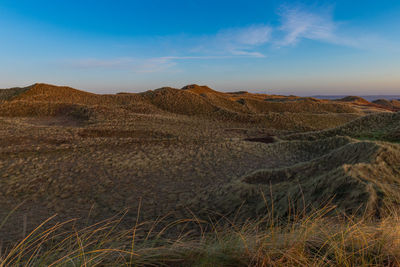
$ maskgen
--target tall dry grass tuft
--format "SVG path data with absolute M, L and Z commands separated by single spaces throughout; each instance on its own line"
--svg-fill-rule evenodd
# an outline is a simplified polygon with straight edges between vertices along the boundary
M 400 264 L 400 217 L 394 214 L 378 220 L 341 215 L 331 216 L 334 207 L 327 206 L 306 216 L 302 213 L 294 214 L 285 223 L 269 217 L 241 224 L 236 224 L 225 217 L 218 221 L 201 221 L 194 216 L 190 219 L 185 219 L 166 224 L 164 228 L 159 227 L 166 217 L 150 222 L 138 222 L 129 230 L 121 230 L 120 226 L 126 212 L 114 217 L 80 229 L 76 228 L 77 219 L 60 223 L 56 222 L 56 216 L 50 217 L 20 241 L 4 250 L 0 259 L 0 266 L 332 266 L 396 266 Z M 199 231 L 183 230 L 172 238 L 167 232 L 179 226 L 190 225 L 197 224 Z

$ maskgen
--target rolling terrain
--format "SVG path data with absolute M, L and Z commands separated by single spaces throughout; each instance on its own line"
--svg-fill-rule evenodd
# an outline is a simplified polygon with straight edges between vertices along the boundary
M 351 214 L 369 214 L 374 218 L 386 213 L 385 206 L 398 204 L 397 188 L 400 176 L 400 116 L 392 106 L 382 102 L 372 103 L 356 97 L 349 97 L 333 101 L 310 98 L 236 92 L 225 93 L 216 91 L 206 86 L 191 85 L 178 89 L 166 87 L 141 93 L 122 93 L 114 95 L 99 95 L 70 88 L 43 84 L 36 84 L 28 87 L 0 90 L 0 217 L 5 218 L 17 204 L 23 203 L 8 219 L 4 227 L 0 229 L 3 243 L 20 238 L 22 228 L 28 231 L 57 212 L 59 221 L 84 217 L 93 222 L 110 217 L 127 208 L 125 226 L 137 221 L 139 204 L 141 219 L 151 220 L 169 213 L 171 220 L 188 216 L 188 210 L 205 219 L 211 212 L 235 217 L 243 221 L 265 215 L 273 202 L 276 217 L 285 218 L 292 209 L 317 209 L 329 202 L 334 204 L 339 212 Z

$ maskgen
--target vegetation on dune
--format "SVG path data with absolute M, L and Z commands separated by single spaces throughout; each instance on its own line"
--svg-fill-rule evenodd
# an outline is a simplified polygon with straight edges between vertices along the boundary
M 15 97 L 31 89 L 32 86 L 28 86 L 30 87 L 19 87 L 15 88 L 5 89 L 0 90 L 0 103 L 4 101 L 11 100 Z
M 255 113 L 279 112 L 302 113 L 358 113 L 358 111 L 348 105 L 343 104 L 329 103 L 323 103 L 307 100 L 291 101 L 283 102 L 263 101 L 248 99 L 250 100 L 243 99 L 242 104 L 246 106 Z
M 392 207 L 400 202 L 400 197 L 398 193 L 400 172 L 400 147 L 397 145 L 381 144 L 357 141 L 347 138 L 338 137 L 310 142 L 305 141 L 282 143 L 274 143 L 269 145 L 271 156 L 277 157 L 279 162 L 288 162 L 266 169 L 256 170 L 239 179 L 234 179 L 221 187 L 210 188 L 200 193 L 190 202 L 192 209 L 200 210 L 205 217 L 209 216 L 209 210 L 214 210 L 220 213 L 244 220 L 249 217 L 262 216 L 266 213 L 264 204 L 266 200 L 275 204 L 274 214 L 280 218 L 288 216 L 288 198 L 294 208 L 319 209 L 329 198 L 339 210 L 348 214 L 366 214 L 379 217 L 387 211 L 386 207 Z M 280 147 L 287 144 L 287 149 Z
M 163 88 L 138 94 L 99 95 L 78 90 L 68 87 L 63 87 L 44 84 L 35 84 L 29 87 L 18 89 L 11 89 L 12 93 L 13 97 L 6 97 L 11 91 L 4 90 L 0 90 L 4 96 L 0 98 L 4 100 L 16 100 L 34 102 L 51 102 L 88 105 L 117 106 L 123 108 L 127 107 L 132 111 L 134 106 L 138 106 L 137 111 L 152 112 L 159 110 L 163 110 L 168 112 L 186 115 L 205 115 L 218 117 L 218 111 L 222 111 L 234 113 L 253 114 L 263 114 L 271 112 L 282 113 L 282 112 L 295 113 L 360 113 L 349 105 L 331 102 L 325 102 L 309 98 L 304 98 L 273 96 L 258 94 L 235 94 L 218 92 L 206 86 L 190 85 L 181 89 L 167 88 Z M 271 99 L 276 99 L 280 101 L 271 101 Z
M 218 107 L 214 106 L 208 101 L 196 94 L 187 91 L 171 88 L 162 88 L 152 91 L 148 91 L 142 94 L 143 98 L 147 100 L 154 105 L 159 108 L 166 111 L 173 113 L 188 115 L 201 115 L 210 114 L 218 110 Z
M 68 87 L 63 87 L 44 84 L 35 84 L 22 90 L 13 90 L 13 97 L 4 102 L 0 108 L 0 115 L 10 117 L 33 116 L 60 116 L 63 110 L 78 118 L 99 118 L 103 120 L 109 118 L 126 118 L 134 114 L 165 115 L 172 114 L 201 117 L 208 120 L 225 121 L 263 125 L 275 129 L 299 131 L 305 131 L 318 130 L 335 127 L 363 115 L 360 111 L 347 104 L 322 101 L 308 98 L 288 97 L 246 93 L 237 94 L 217 92 L 206 86 L 190 85 L 181 89 L 163 88 L 138 94 L 99 95 L 78 90 Z M 275 99 L 280 101 L 270 101 Z
M 201 86 L 194 84 L 182 87 L 181 91 L 182 90 L 186 90 L 196 94 L 217 94 L 224 95 L 224 93 L 219 92 L 212 89 L 207 86 Z
M 313 140 L 325 137 L 330 137 L 339 135 L 344 136 L 348 136 L 356 138 L 395 142 L 399 142 L 400 120 L 400 112 L 395 113 L 381 113 L 373 114 L 356 119 L 336 128 L 324 130 L 318 132 L 302 133 L 285 136 L 284 138 L 288 140 Z
M 59 86 L 55 86 L 47 84 L 42 84 L 38 83 L 31 86 L 30 89 L 22 93 L 15 97 L 15 100 L 35 101 L 56 102 L 72 102 L 75 104 L 86 104 L 91 99 L 96 98 L 96 95 L 94 94 L 82 91 L 68 87 Z
M 400 111 L 400 101 L 398 100 L 389 100 L 391 101 L 384 99 L 379 99 L 374 101 L 373 102 L 373 103 L 381 106 L 384 107 L 391 109 L 395 111 Z
M 257 267 L 272 266 L 396 266 L 400 264 L 399 217 L 395 213 L 379 220 L 371 220 L 367 217 L 350 217 L 340 214 L 328 216 L 335 210 L 334 206 L 328 205 L 308 215 L 296 210 L 287 221 L 280 221 L 271 216 L 267 216 L 256 221 L 250 220 L 245 223 L 238 224 L 234 221 L 224 219 L 217 221 L 204 221 L 193 217 L 172 222 L 163 227 L 157 227 L 163 223 L 163 218 L 152 222 L 143 222 L 139 219 L 127 230 L 121 230 L 120 226 L 123 222 L 123 215 L 79 228 L 75 227 L 77 219 L 62 222 L 58 222 L 56 217 L 51 217 L 35 228 L 31 233 L 27 233 L 20 241 L 8 247 L 3 247 L 0 259 L 0 266 L 151 266 L 253 266 Z M 177 234 L 171 237 L 167 234 L 171 230 Z M 194 225 L 197 231 L 190 230 L 190 225 Z
M 301 97 L 289 96 L 291 97 L 283 96 L 272 96 L 274 97 L 269 96 L 264 99 L 265 101 L 274 102 L 291 102 L 304 101 L 308 101 L 322 103 L 326 102 L 326 101 L 312 97 Z
M 214 105 L 219 108 L 225 110 L 233 112 L 241 113 L 246 114 L 250 114 L 252 113 L 248 108 L 237 101 L 234 101 L 224 96 L 219 94 L 209 93 L 203 93 L 199 95 L 201 96 Z
M 343 102 L 353 102 L 361 104 L 369 104 L 370 102 L 363 98 L 358 96 L 347 96 L 339 99 L 334 100 L 336 101 Z
M 139 95 L 133 94 L 100 95 L 79 90 L 69 87 L 37 83 L 27 88 L 29 89 L 21 92 L 12 99 L 11 100 L 15 101 L 49 103 L 58 103 L 82 105 L 92 106 L 121 107 L 132 104 L 136 104 L 142 105 L 143 101 Z
M 400 129 L 397 129 L 392 131 L 388 132 L 384 130 L 380 130 L 368 132 L 364 132 L 359 134 L 355 134 L 354 137 L 363 140 L 381 141 L 385 141 L 395 143 L 400 143 Z
M 91 109 L 86 106 L 77 104 L 58 103 L 46 102 L 19 101 L 18 101 L 12 101 L 0 105 L 0 116 L 7 117 L 28 117 L 33 116 L 37 117 L 44 116 L 69 116 L 76 119 L 83 120 L 88 120 L 92 112 Z
M 232 93 L 217 92 L 206 86 L 190 85 L 180 89 L 164 88 L 137 94 L 98 95 L 71 88 L 40 84 L 28 87 L 0 90 L 0 217 L 7 218 L 0 224 L 1 242 L 0 266 L 26 265 L 65 266 L 93 265 L 110 266 L 256 266 L 399 265 L 398 222 L 400 163 L 400 115 L 387 106 L 368 103 L 353 97 L 335 101 L 240 92 Z M 105 219 L 128 207 L 123 216 Z M 23 201 L 23 205 L 9 213 L 14 203 Z M 43 221 L 57 212 L 59 216 Z

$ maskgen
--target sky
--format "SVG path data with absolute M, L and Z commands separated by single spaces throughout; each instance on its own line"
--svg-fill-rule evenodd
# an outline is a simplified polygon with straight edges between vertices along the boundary
M 400 0 L 277 1 L 226 0 L 139 0 L 67 0 L 0 0 L 0 88 L 24 86 L 39 82 L 70 86 L 84 90 L 99 93 L 136 92 L 167 86 L 180 88 L 187 84 L 207 85 L 219 91 L 234 91 L 241 90 L 281 94 L 309 95 L 356 94 L 400 94 Z

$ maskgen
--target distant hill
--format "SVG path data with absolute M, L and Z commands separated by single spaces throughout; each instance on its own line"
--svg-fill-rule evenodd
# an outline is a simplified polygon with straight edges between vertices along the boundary
M 357 97 L 360 97 L 366 100 L 371 102 L 379 99 L 392 100 L 398 100 L 400 99 L 400 95 L 360 95 Z M 343 98 L 347 96 L 348 95 L 315 95 L 311 97 L 320 99 L 333 100 L 335 100 Z
M 6 89 L 1 89 L 0 92 L 0 101 L 5 101 L 10 100 L 19 95 L 31 89 L 32 86 L 27 86 L 29 87 L 18 87 Z
M 357 96 L 347 96 L 342 98 L 336 99 L 333 101 L 348 102 L 352 102 L 362 104 L 369 104 L 371 103 L 367 100 L 361 97 Z
M 88 120 L 98 117 L 112 117 L 116 119 L 136 113 L 149 114 L 172 114 L 190 116 L 197 116 L 208 119 L 249 123 L 262 123 L 266 126 L 278 129 L 317 130 L 335 127 L 350 120 L 368 113 L 393 111 L 393 108 L 372 103 L 358 97 L 347 97 L 337 101 L 323 100 L 317 98 L 249 93 L 244 91 L 229 93 L 219 92 L 207 86 L 194 84 L 185 86 L 180 89 L 165 87 L 140 93 L 106 94 L 99 94 L 91 93 L 65 86 L 58 86 L 42 83 L 38 83 L 28 87 L 0 90 L 0 116 L 60 116 L 65 115 Z M 337 114 L 347 114 L 339 116 Z
M 197 94 L 217 94 L 225 94 L 220 92 L 219 92 L 212 89 L 207 86 L 201 86 L 194 84 L 190 85 L 188 85 L 183 87 L 182 90 L 186 90 Z
M 315 132 L 306 133 L 290 135 L 284 138 L 290 140 L 314 140 L 322 138 L 332 137 L 340 135 L 341 136 L 349 136 L 354 138 L 372 140 L 400 142 L 400 112 L 395 113 L 377 113 L 361 117 L 348 123 L 336 128 Z
M 384 107 L 390 108 L 397 111 L 400 111 L 400 101 L 398 100 L 389 100 L 391 101 L 384 99 L 380 99 L 373 101 L 373 103 Z

